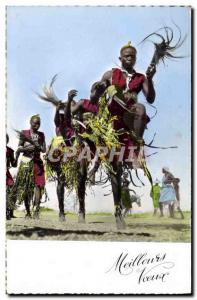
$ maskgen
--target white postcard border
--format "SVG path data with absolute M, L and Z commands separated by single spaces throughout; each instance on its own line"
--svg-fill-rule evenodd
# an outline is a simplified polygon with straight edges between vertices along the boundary
M 191 265 L 190 261 L 191 253 L 191 243 L 159 243 L 113 242 L 102 242 L 40 241 L 17 241 L 7 240 L 7 294 L 113 294 L 187 294 L 191 293 Z
M 92 275 L 95 268 L 94 262 L 98 262 L 98 268 L 104 272 L 106 278 L 105 272 L 112 260 L 111 246 L 113 246 L 114 259 L 124 251 L 132 254 L 132 257 L 144 250 L 151 254 L 158 251 L 166 252 L 169 259 L 175 262 L 175 266 L 171 274 L 171 279 L 164 284 L 164 294 L 168 294 L 171 290 L 173 294 L 179 293 L 179 288 L 185 290 L 185 292 L 190 292 L 190 285 L 187 279 L 191 279 L 191 271 L 190 258 L 191 244 L 187 243 L 182 244 L 178 243 L 140 243 L 80 242 L 32 241 L 7 241 L 8 276 L 7 281 L 7 291 L 12 292 L 16 291 L 15 282 L 19 290 L 25 287 L 20 285 L 24 279 L 33 279 L 38 275 L 37 279 L 40 279 L 40 287 L 48 277 L 50 278 L 45 293 L 49 293 L 53 289 L 54 283 L 57 278 L 56 270 L 61 258 L 63 262 L 61 283 L 64 285 L 60 289 L 65 289 L 65 283 L 68 279 L 65 264 L 68 260 L 64 258 L 69 256 L 71 249 L 79 249 L 79 245 L 83 245 L 84 250 L 87 254 L 83 258 L 83 262 L 91 257 L 89 261 L 93 269 L 89 268 L 90 273 Z M 41 5 L 97 5 L 98 1 L 72 1 L 72 4 L 64 0 L 33 0 L 6 0 L 0 2 L 0 40 L 1 52 L 0 63 L 1 67 L 0 76 L 0 83 L 1 87 L 0 91 L 1 101 L 0 119 L 1 125 L 1 136 L 5 135 L 5 67 L 5 9 L 7 5 L 11 5 L 15 6 L 26 5 L 30 6 Z M 6 299 L 7 295 L 5 294 L 6 280 L 5 276 L 6 270 L 5 265 L 6 261 L 5 246 L 5 217 L 4 219 L 5 209 L 4 197 L 5 187 L 1 183 L 0 192 L 1 197 L 0 206 L 0 225 L 1 229 L 0 234 L 0 291 L 1 299 Z M 166 5 L 191 5 L 195 8 L 195 1 L 158 1 L 137 1 L 107 1 L 100 0 L 99 5 Z M 111 278 L 113 286 L 119 283 L 119 275 L 115 273 Z M 4 178 L 4 159 L 0 159 L 1 178 Z M 5 147 L 4 139 L 0 148 L 0 153 L 1 157 L 5 157 L 4 151 Z M 129 283 L 128 291 L 131 293 L 131 277 L 126 276 Z M 54 255 L 54 250 L 61 249 L 61 253 L 58 257 Z M 22 258 L 20 265 L 14 264 L 17 260 L 17 256 Z M 104 256 L 102 265 L 100 259 L 104 251 L 106 251 L 106 256 Z M 30 256 L 31 268 L 26 263 Z M 85 280 L 86 273 L 82 273 L 82 279 Z M 105 285 L 110 282 L 109 279 L 104 284 L 109 291 L 109 287 Z M 49 267 L 43 268 L 43 261 Z M 94 280 L 94 276 L 90 276 L 90 280 Z M 69 262 L 69 269 L 71 266 L 71 259 Z M 71 268 L 72 272 L 72 276 L 76 276 Z M 139 294 L 143 294 L 142 288 Z M 94 256 L 91 251 L 95 251 Z M 155 287 L 154 290 L 150 287 L 155 294 Z M 133 293 L 137 293 L 137 288 Z M 102 293 L 100 289 L 98 294 Z M 47 252 L 45 252 L 47 244 Z M 75 269 L 78 266 L 74 265 Z M 158 288 L 158 293 L 161 293 Z M 30 272 L 26 273 L 28 269 Z M 35 276 L 35 269 L 37 272 Z

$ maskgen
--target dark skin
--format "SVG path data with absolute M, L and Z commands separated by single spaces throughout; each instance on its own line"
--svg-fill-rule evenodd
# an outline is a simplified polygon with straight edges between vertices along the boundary
M 97 104 L 99 99 L 102 95 L 109 84 L 110 83 L 106 80 L 104 81 L 97 82 L 92 86 L 90 96 L 90 102 L 94 104 Z M 80 113 L 82 114 L 85 112 L 83 108 L 83 100 L 81 100 L 76 103 L 71 104 L 71 111 L 74 116 L 76 113 Z M 77 95 L 77 91 L 76 90 L 72 90 L 68 93 L 70 93 L 71 100 L 70 99 L 70 103 L 73 98 L 73 97 Z M 69 97 L 68 98 L 69 100 Z
M 87 163 L 85 159 L 84 159 L 80 161 L 80 167 L 78 171 L 79 180 L 78 185 L 77 194 L 79 202 L 79 215 L 78 220 L 81 224 L 85 222 L 85 188 L 87 176 Z M 85 112 L 83 108 L 83 100 L 81 100 L 76 103 L 72 102 L 73 98 L 77 95 L 77 91 L 75 90 L 71 90 L 68 94 L 68 112 L 70 106 L 70 111 L 73 115 L 78 114 L 79 118 L 83 120 L 83 113 Z M 97 84 L 93 85 L 93 86 L 91 90 L 90 101 L 93 103 L 97 103 L 100 96 L 101 96 L 105 89 L 105 86 L 103 89 L 103 83 L 101 83 L 101 85 Z
M 116 209 L 115 215 L 116 219 L 117 227 L 124 228 L 124 222 L 121 217 L 121 171 L 122 165 L 118 162 L 112 162 L 113 169 L 119 171 L 115 174 L 111 174 L 111 180 L 113 196 Z M 125 123 L 127 127 L 131 130 L 133 130 L 137 137 L 137 138 L 142 139 L 146 124 L 144 120 L 144 116 L 146 115 L 146 111 L 144 105 L 137 103 L 132 106 L 131 114 L 129 116 L 129 124 Z M 137 50 L 133 47 L 128 47 L 130 48 L 125 48 L 121 51 L 119 59 L 120 60 L 122 69 L 125 69 L 128 73 L 133 74 L 134 72 L 134 66 L 136 62 L 137 54 Z M 153 103 L 155 99 L 155 92 L 152 79 L 156 71 L 156 66 L 150 65 L 146 73 L 146 79 L 143 84 L 142 91 L 145 95 L 146 99 L 149 103 Z M 106 80 L 112 84 L 112 69 L 103 75 L 102 80 Z M 127 78 L 124 72 L 121 74 Z M 127 96 L 127 92 L 125 91 L 124 95 Z M 126 110 L 124 115 L 126 117 Z M 113 96 L 117 98 L 117 95 Z M 117 209 L 118 205 L 120 208 Z M 135 117 L 132 116 L 135 115 Z
M 170 172 L 166 171 L 163 167 L 162 172 L 165 176 L 166 178 L 164 182 L 165 184 L 169 184 L 173 183 L 174 179 L 175 179 L 173 175 Z M 170 217 L 174 218 L 174 204 L 169 204 L 169 209 Z M 159 203 L 160 210 L 161 216 L 162 218 L 163 216 L 163 204 L 161 203 Z
M 122 187 L 122 191 L 124 191 L 128 193 L 129 193 L 130 199 L 131 199 L 131 196 L 129 192 L 131 191 L 132 192 L 135 194 L 136 194 L 134 190 L 130 189 L 129 188 L 130 181 L 128 180 L 128 176 L 126 173 L 124 176 L 123 174 Z M 132 207 L 132 200 L 131 200 L 130 207 L 126 206 L 128 207 L 125 207 L 124 213 L 123 214 L 125 218 L 127 214 Z M 123 203 L 123 208 L 124 206 L 124 201 Z M 141 205 L 142 204 L 138 205 L 141 206 Z
M 35 151 L 38 151 L 44 153 L 46 152 L 46 146 L 45 141 L 41 146 L 36 142 L 35 141 L 33 145 L 31 144 L 26 146 L 25 144 L 24 146 L 24 141 L 20 140 L 19 142 L 19 146 L 17 152 L 17 160 L 20 154 L 21 153 L 25 153 L 25 156 L 30 157 L 32 156 Z M 34 194 L 35 204 L 36 210 L 35 208 L 34 217 L 38 219 L 40 202 L 42 195 L 42 191 L 40 187 L 39 186 L 35 186 Z M 37 133 L 39 128 L 40 128 L 40 119 L 36 117 L 30 120 L 30 128 L 31 132 L 35 134 Z M 25 200 L 25 205 L 27 214 L 26 215 L 27 217 L 31 217 L 30 210 L 29 200 L 27 197 Z
M 45 142 L 44 144 L 40 146 L 37 142 L 34 142 L 34 144 L 24 145 L 24 141 L 22 140 L 19 141 L 19 146 L 16 153 L 17 153 L 17 160 L 20 154 L 20 153 L 24 153 L 28 155 L 27 156 L 32 154 L 33 152 L 37 150 L 43 153 L 47 152 L 46 151 L 46 146 Z M 40 128 L 40 120 L 39 118 L 35 118 L 30 121 L 30 128 L 31 132 L 35 134 L 37 133 L 39 128 Z
M 64 221 L 65 220 L 64 209 L 64 193 L 65 179 L 64 177 L 61 173 L 60 169 L 58 166 L 57 175 L 57 191 L 56 189 L 58 199 L 59 207 L 59 217 L 60 221 Z M 63 107 L 61 100 L 56 107 L 56 111 L 54 119 L 55 126 L 58 127 L 59 127 L 61 120 L 64 116 L 63 114 L 63 117 L 60 113 L 60 109 L 65 108 L 65 102 Z M 64 128 L 64 131 L 60 133 L 60 135 L 62 134 L 64 138 L 65 136 L 66 131 L 65 129 L 67 128 Z
M 59 127 L 61 120 L 60 118 L 64 118 L 67 122 L 71 121 L 71 113 L 70 106 L 73 101 L 74 103 L 73 98 L 76 96 L 77 92 L 76 90 L 70 90 L 68 94 L 68 101 L 63 103 L 60 101 L 57 106 L 54 120 L 56 127 Z M 59 217 L 60 221 L 64 221 L 65 220 L 64 207 L 64 195 L 65 189 L 64 191 L 65 183 L 65 177 L 62 175 L 61 170 L 59 165 L 57 168 L 57 194 L 59 206 Z M 63 128 L 63 132 L 59 133 L 65 138 L 66 138 L 66 128 L 67 127 Z M 61 115 L 59 111 L 61 110 L 59 109 L 64 109 L 64 115 Z
M 14 156 L 14 153 L 12 153 L 12 155 L 10 157 L 6 158 L 6 164 L 7 168 L 13 167 L 17 167 L 17 161 Z M 6 217 L 8 220 L 12 218 L 14 218 L 13 211 L 14 210 L 8 210 L 10 209 L 6 208 Z M 9 142 L 9 137 L 6 133 L 6 144 L 10 143 Z M 8 197 L 9 190 L 6 191 Z
M 184 216 L 182 211 L 180 207 L 180 202 L 179 185 L 180 179 L 176 178 L 170 173 L 168 172 L 164 169 L 162 169 L 163 174 L 167 177 L 166 178 L 165 182 L 167 185 L 167 183 L 171 184 L 172 183 L 174 187 L 177 201 L 178 204 L 177 209 L 180 214 L 182 219 L 184 219 Z M 169 205 L 170 216 L 173 217 L 174 217 L 174 213 L 175 207 L 174 207 L 175 205 L 173 204 L 171 205 Z M 160 208 L 163 209 L 163 207 Z
M 85 186 L 87 178 L 87 165 L 85 160 L 81 160 L 80 163 L 80 167 L 78 171 L 79 173 L 79 179 L 77 191 L 77 194 L 79 202 L 79 211 L 78 222 L 83 223 L 85 222 Z M 72 101 L 75 96 L 77 95 L 77 91 L 75 90 L 70 90 L 68 94 L 68 107 L 70 107 L 70 110 L 73 115 L 79 114 L 78 115 L 79 117 L 82 121 L 82 116 L 84 111 L 83 108 L 83 100 L 78 101 L 77 103 L 73 103 Z
M 127 187 L 129 187 L 130 181 L 129 183 L 128 176 L 127 174 L 123 174 L 122 185 L 122 186 Z
M 61 121 L 65 120 L 69 122 L 70 120 L 71 122 L 71 111 L 70 106 L 75 104 L 75 101 L 72 99 L 77 95 L 77 91 L 75 90 L 70 90 L 68 94 L 68 101 L 65 102 L 59 101 L 58 105 L 56 107 L 56 111 L 54 119 L 54 122 L 57 128 L 58 127 L 60 126 Z M 65 139 L 66 137 L 66 128 L 63 129 L 65 129 L 63 133 L 62 131 L 61 134 Z M 62 109 L 64 110 L 64 114 L 60 114 L 60 110 Z
M 10 167 L 10 166 L 13 167 L 17 167 L 17 161 L 14 156 L 14 152 L 13 154 L 9 159 L 9 161 L 7 161 L 7 166 Z M 6 135 L 6 144 L 10 143 L 9 142 L 9 137 L 10 136 Z
M 87 161 L 84 159 L 80 161 L 80 167 L 78 171 L 79 173 L 79 182 L 77 192 L 77 194 L 79 202 L 79 217 L 78 221 L 83 223 L 85 220 L 85 186 L 87 178 Z M 67 107 L 69 112 L 69 106 L 73 115 L 78 114 L 79 118 L 83 121 L 83 113 L 85 113 L 85 111 L 83 107 L 83 100 L 81 100 L 76 103 L 73 102 L 73 98 L 77 95 L 77 91 L 75 90 L 71 90 L 68 94 L 68 103 Z M 90 102 L 97 105 L 99 98 L 102 96 L 108 84 L 107 80 L 102 82 L 97 82 L 92 86 L 90 96 Z
M 180 214 L 182 219 L 184 219 L 184 216 L 182 211 L 180 207 L 180 197 L 179 184 L 180 180 L 179 178 L 175 178 L 173 182 L 174 187 L 176 195 L 177 203 L 178 203 L 177 208 L 177 209 Z
M 134 66 L 136 62 L 137 54 L 137 53 L 136 49 L 132 47 L 133 48 L 126 48 L 121 51 L 119 59 L 121 63 L 122 68 L 126 70 L 128 73 L 132 74 L 134 71 Z M 152 79 L 156 72 L 156 69 L 154 65 L 150 65 L 147 70 L 146 73 L 146 77 L 147 77 L 144 83 L 143 84 L 143 90 L 142 90 L 146 98 L 146 99 L 149 103 L 153 103 L 155 99 L 155 92 Z M 103 75 L 102 80 L 109 80 L 111 83 L 112 74 L 112 70 L 108 71 Z
M 59 127 L 61 121 L 60 117 L 61 119 L 60 110 L 61 108 L 62 110 L 62 102 L 60 101 L 56 107 L 55 117 L 54 118 L 54 122 L 57 128 L 58 127 Z
M 129 117 L 130 119 L 129 123 L 126 124 L 130 130 L 134 130 L 134 131 L 137 136 L 137 137 L 142 138 L 145 130 L 146 124 L 144 121 L 144 116 L 146 112 L 145 106 L 139 103 L 137 103 L 132 106 L 131 113 L 135 115 L 134 119 L 132 115 Z M 130 48 L 126 48 L 121 51 L 119 59 L 121 63 L 121 67 L 127 71 L 128 73 L 132 74 L 136 71 L 134 71 L 134 66 L 136 62 L 137 52 L 135 48 L 131 47 Z M 151 103 L 150 104 L 154 102 L 155 98 L 155 92 L 152 79 L 156 71 L 156 69 L 154 65 L 150 65 L 147 70 L 146 73 L 146 78 L 144 82 L 142 87 L 142 91 L 146 98 L 147 102 Z M 112 70 L 108 71 L 103 75 L 102 80 L 107 80 L 111 82 L 112 76 Z M 124 76 L 126 80 L 126 75 L 123 71 L 123 76 Z M 127 91 L 123 94 L 127 97 Z M 129 113 L 125 111 L 125 116 Z

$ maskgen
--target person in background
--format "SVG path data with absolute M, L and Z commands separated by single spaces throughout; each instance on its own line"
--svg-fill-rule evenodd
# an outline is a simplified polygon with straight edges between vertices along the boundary
M 154 211 L 153 216 L 156 216 L 157 211 L 159 207 L 160 190 L 161 189 L 159 184 L 159 180 L 157 179 L 156 178 L 154 185 L 152 187 L 150 195 L 153 201 L 153 203 Z
M 162 170 L 162 172 L 164 175 L 162 179 L 162 184 L 159 201 L 159 205 L 161 214 L 161 217 L 163 217 L 163 209 L 164 205 L 168 205 L 169 207 L 169 211 L 170 217 L 174 218 L 174 206 L 176 199 L 176 195 L 175 190 L 173 184 L 175 178 L 174 177 L 172 173 L 170 172 L 168 167 L 163 167 Z
M 13 187 L 14 183 L 13 177 L 12 176 L 9 170 L 12 167 L 17 167 L 17 160 L 15 159 L 14 150 L 11 148 L 7 146 L 7 145 L 9 142 L 9 137 L 6 133 L 6 219 L 9 220 L 12 218 L 14 218 L 13 211 L 13 207 L 10 207 L 9 203 L 8 202 L 8 196 L 12 187 Z
M 174 187 L 176 196 L 176 202 L 175 204 L 179 213 L 180 213 L 182 219 L 184 219 L 184 216 L 182 211 L 180 207 L 180 188 L 179 186 L 180 180 L 179 178 L 175 178 L 173 182 Z
M 77 92 L 76 90 L 70 90 L 68 93 L 68 101 L 64 102 L 59 101 L 58 105 L 56 106 L 56 110 L 55 114 L 54 121 L 56 128 L 56 133 L 57 137 L 62 137 L 64 141 L 65 145 L 69 146 L 73 145 L 71 143 L 71 139 L 75 134 L 74 128 L 72 126 L 71 112 L 70 107 L 70 103 L 76 104 L 74 103 L 76 102 L 72 99 L 76 96 Z M 55 164 L 53 164 L 54 170 L 56 171 L 57 177 L 57 195 L 59 206 L 59 220 L 61 221 L 65 221 L 64 202 L 65 189 L 66 183 L 64 174 L 62 172 L 61 165 L 61 161 L 60 161 Z M 63 113 L 61 113 L 61 110 L 63 110 Z
M 43 162 L 40 156 L 41 153 L 45 153 L 46 151 L 45 137 L 43 132 L 39 131 L 38 130 L 40 126 L 41 122 L 39 115 L 33 115 L 30 119 L 30 129 L 19 132 L 19 144 L 18 148 L 16 152 L 16 160 L 18 160 L 20 154 L 23 154 L 18 171 L 15 182 L 10 193 L 10 200 L 14 203 L 20 204 L 24 203 L 26 210 L 26 218 L 31 218 L 31 214 L 30 207 L 32 200 L 34 210 L 33 214 L 33 218 L 38 219 L 39 217 L 40 204 L 41 200 L 44 190 L 45 184 L 45 180 Z

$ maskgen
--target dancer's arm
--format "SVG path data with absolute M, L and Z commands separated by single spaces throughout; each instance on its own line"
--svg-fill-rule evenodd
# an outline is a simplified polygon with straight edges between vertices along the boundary
M 73 113 L 73 106 L 77 105 L 78 104 L 74 104 L 74 100 L 73 99 L 77 94 L 77 90 L 70 90 L 68 93 L 68 98 L 67 105 L 66 105 L 64 110 L 65 118 L 67 122 L 71 123 L 71 113 Z
M 146 72 L 146 78 L 143 84 L 143 92 L 146 98 L 146 99 L 149 103 L 153 103 L 155 99 L 156 94 L 155 91 L 153 81 L 152 79 L 156 72 L 156 68 L 153 64 L 149 66 Z
M 56 107 L 55 117 L 54 118 L 54 122 L 56 127 L 59 127 L 60 123 L 60 120 L 59 111 L 62 105 L 62 104 L 61 100 Z

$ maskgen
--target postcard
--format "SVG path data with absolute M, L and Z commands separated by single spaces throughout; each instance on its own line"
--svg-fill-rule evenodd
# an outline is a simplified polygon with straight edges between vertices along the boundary
M 188 295 L 192 294 L 192 127 L 192 21 L 193 11 L 190 6 L 22 6 L 7 5 L 6 10 L 6 189 L 5 195 L 6 251 L 6 294 L 11 295 L 31 294 L 92 295 Z

